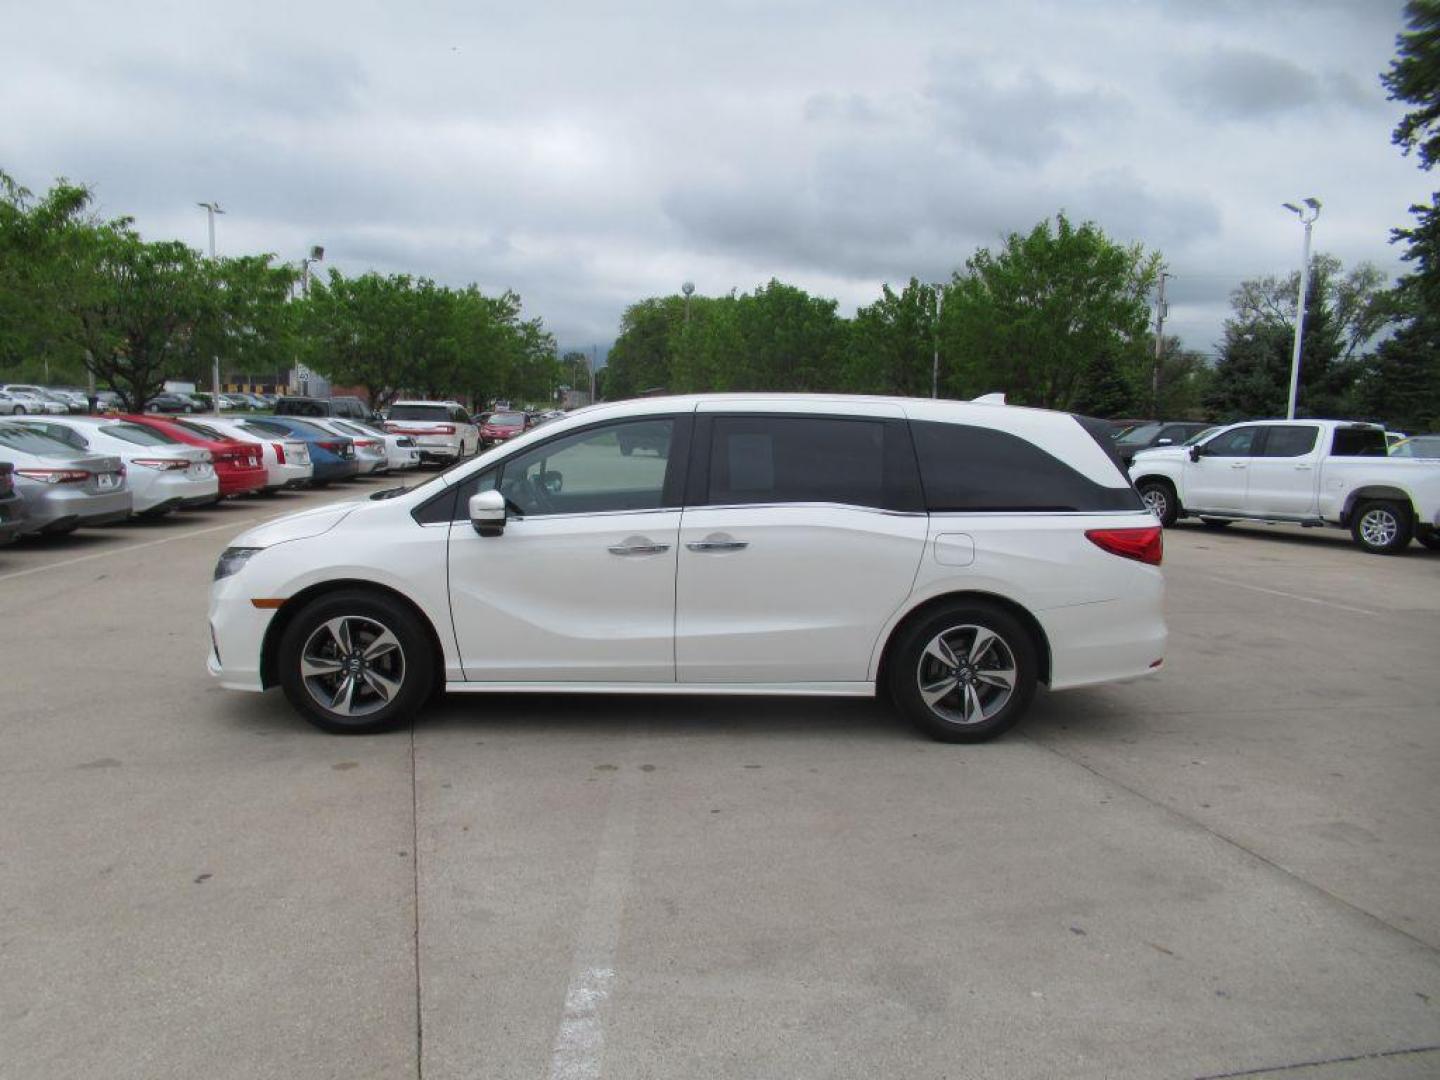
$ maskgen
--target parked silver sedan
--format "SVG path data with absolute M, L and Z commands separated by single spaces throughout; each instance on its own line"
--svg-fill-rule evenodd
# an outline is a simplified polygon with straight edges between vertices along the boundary
M 13 421 L 0 422 L 0 459 L 13 464 L 15 484 L 24 502 L 27 517 L 22 535 L 41 533 L 49 535 L 68 533 L 83 525 L 99 525 L 122 520 L 131 516 L 133 501 L 120 457 L 79 452 L 58 441 Z
M 133 512 L 138 516 L 161 516 L 181 507 L 204 505 L 219 500 L 218 481 L 208 451 L 185 444 L 149 427 L 110 417 L 73 416 L 69 417 L 22 417 L 13 422 L 65 443 L 74 452 L 118 455 L 123 461 L 133 499 Z

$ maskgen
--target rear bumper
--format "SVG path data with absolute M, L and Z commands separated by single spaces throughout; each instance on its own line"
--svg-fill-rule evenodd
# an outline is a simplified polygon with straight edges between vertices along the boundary
M 288 462 L 284 464 L 267 464 L 266 489 L 275 490 L 300 486 L 311 479 L 313 470 L 310 464 L 298 464 Z
M 357 475 L 359 470 L 359 463 L 350 458 L 345 460 L 333 460 L 329 462 L 312 461 L 312 480 L 329 481 L 346 478 Z
M 256 469 L 217 471 L 219 495 L 226 496 L 256 491 L 265 488 L 267 481 L 267 471 L 264 467 Z
M 1056 690 L 1135 679 L 1157 672 L 1163 664 L 1168 637 L 1161 606 L 1162 594 L 1158 587 L 1152 594 L 1051 609 L 1034 613 L 1049 642 L 1051 653 L 1051 689 Z

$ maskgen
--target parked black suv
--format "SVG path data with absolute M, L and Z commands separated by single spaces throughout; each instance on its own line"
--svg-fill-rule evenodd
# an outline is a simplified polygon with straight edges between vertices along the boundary
M 361 420 L 372 419 L 372 412 L 360 398 L 351 396 L 323 398 L 296 396 L 281 396 L 275 402 L 273 411 L 276 416 L 317 417 L 323 418 L 334 417 Z

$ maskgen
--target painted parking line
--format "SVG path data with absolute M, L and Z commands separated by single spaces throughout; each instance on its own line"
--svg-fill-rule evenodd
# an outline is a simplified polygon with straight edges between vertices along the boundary
M 233 530 L 240 526 L 253 525 L 268 519 L 261 517 L 252 517 L 202 529 L 192 530 L 179 534 L 90 554 L 0 575 L 0 582 L 64 568 L 82 563 L 227 530 Z
M 1376 617 L 1383 617 L 1380 612 L 1324 599 L 1286 591 L 1250 584 L 1212 575 L 1197 575 L 1208 580 L 1234 587 L 1312 604 L 1334 608 L 1353 613 Z

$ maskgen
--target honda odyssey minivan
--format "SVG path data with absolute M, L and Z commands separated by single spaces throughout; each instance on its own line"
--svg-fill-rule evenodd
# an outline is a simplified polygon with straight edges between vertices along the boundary
M 328 732 L 370 732 L 408 723 L 435 691 L 868 696 L 882 689 L 924 732 L 945 741 L 978 741 L 1004 732 L 1023 715 L 1039 683 L 1056 690 L 1146 675 L 1161 666 L 1167 637 L 1162 615 L 1161 531 L 1119 466 L 1102 424 L 1062 413 L 983 403 L 832 396 L 750 394 L 641 399 L 581 409 L 414 485 L 282 517 L 241 535 L 219 560 L 210 599 L 211 669 L 225 687 L 258 691 L 278 686 L 301 713 Z

